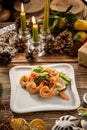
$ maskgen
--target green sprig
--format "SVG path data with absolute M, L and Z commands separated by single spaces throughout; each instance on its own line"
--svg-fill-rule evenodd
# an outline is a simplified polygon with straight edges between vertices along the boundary
M 58 11 L 50 10 L 50 16 L 49 25 L 52 26 L 52 27 L 55 31 L 55 28 L 59 19 L 62 17 L 63 19 L 64 17 L 67 24 L 67 29 L 72 30 L 74 30 L 74 23 L 78 18 L 76 15 L 71 12 L 71 10 L 73 6 L 71 4 L 67 9 L 66 11 Z

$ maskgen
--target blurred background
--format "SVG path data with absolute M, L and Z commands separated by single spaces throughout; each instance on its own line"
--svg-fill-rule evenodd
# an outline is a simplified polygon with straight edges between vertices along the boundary
M 27 16 L 27 18 L 29 18 L 33 15 L 38 18 L 42 18 L 43 16 L 44 4 L 44 0 L 0 0 L 0 22 L 8 22 L 8 21 L 12 22 L 10 21 L 14 22 L 17 18 L 18 17 L 20 16 L 21 6 L 21 2 L 25 3 L 24 4 L 24 8 Z M 51 0 L 51 9 L 56 10 L 63 11 L 70 6 L 71 3 L 73 5 L 72 12 L 73 12 L 79 15 L 79 14 L 81 15 L 85 15 L 87 14 L 86 11 L 86 2 L 82 2 L 86 0 L 81 1 L 83 0 Z

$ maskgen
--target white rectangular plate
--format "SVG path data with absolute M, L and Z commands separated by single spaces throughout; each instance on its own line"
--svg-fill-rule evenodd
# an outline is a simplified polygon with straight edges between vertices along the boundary
M 71 83 L 68 87 L 65 92 L 67 93 L 70 99 L 69 101 L 64 100 L 59 97 L 55 96 L 53 96 L 48 99 L 44 99 L 38 94 L 32 94 L 32 95 L 27 92 L 27 91 L 23 89 L 19 83 L 19 80 L 22 75 L 28 75 L 31 71 L 34 66 L 18 66 L 11 68 L 11 70 L 9 72 L 11 86 L 11 90 L 10 103 L 11 110 L 17 113 L 23 113 L 30 112 L 41 111 L 62 110 L 73 110 L 80 106 L 80 101 L 76 86 L 75 82 L 74 71 L 73 67 L 72 66 L 68 64 L 63 63 L 61 64 L 55 64 L 45 65 L 42 67 L 49 66 L 51 67 L 55 70 L 62 72 L 68 76 L 72 79 Z

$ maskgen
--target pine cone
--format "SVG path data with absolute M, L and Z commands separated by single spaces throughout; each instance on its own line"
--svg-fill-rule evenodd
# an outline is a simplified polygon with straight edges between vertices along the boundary
M 52 54 L 53 52 L 53 47 L 54 41 L 52 39 L 48 39 L 47 42 L 47 44 L 45 44 L 44 49 L 47 54 Z
M 11 62 L 12 58 L 11 54 L 8 52 L 1 52 L 0 55 L 0 65 L 5 66 L 9 64 Z
M 26 39 L 20 38 L 22 39 L 17 38 L 16 40 L 15 38 L 15 42 L 14 45 L 17 50 L 17 52 L 22 53 L 26 50 Z
M 68 33 L 64 32 L 60 33 L 55 39 L 55 41 L 51 40 L 53 39 L 47 41 L 47 44 L 45 46 L 45 51 L 48 53 L 52 53 L 50 54 L 55 53 L 65 54 L 69 51 L 67 50 L 73 46 L 73 40 L 71 36 L 70 38 L 70 35 Z
M 73 45 L 73 40 L 71 36 L 67 33 L 65 32 L 60 33 L 58 36 L 57 35 L 54 45 L 54 48 L 56 43 L 56 49 L 57 49 L 59 53 L 64 54 L 66 54 L 69 48 L 71 48 Z
M 74 57 L 77 57 L 78 55 L 78 50 L 82 45 L 82 43 L 81 42 L 78 42 L 74 43 L 72 47 L 67 50 L 67 55 Z
M 7 108 L 7 104 L 0 104 L 0 111 L 1 109 L 0 114 L 0 130 L 13 130 L 13 128 L 11 126 L 11 122 L 14 118 L 14 114 L 13 116 L 12 112 L 8 112 Z
M 35 60 L 38 54 L 38 49 L 32 49 L 34 50 L 30 49 L 25 53 L 25 56 L 28 61 L 32 61 Z

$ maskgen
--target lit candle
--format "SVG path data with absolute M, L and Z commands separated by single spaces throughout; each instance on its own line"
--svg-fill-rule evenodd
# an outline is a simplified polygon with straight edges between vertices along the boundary
M 33 15 L 32 19 L 33 27 L 33 40 L 34 42 L 38 42 L 38 24 L 36 24 L 35 17 Z
M 46 34 L 49 26 L 49 10 L 50 4 L 50 0 L 45 0 L 44 11 L 44 15 L 43 26 L 43 30 Z
M 26 31 L 26 15 L 24 11 L 24 7 L 22 2 L 21 4 L 21 13 L 20 14 L 21 26 L 22 31 Z

